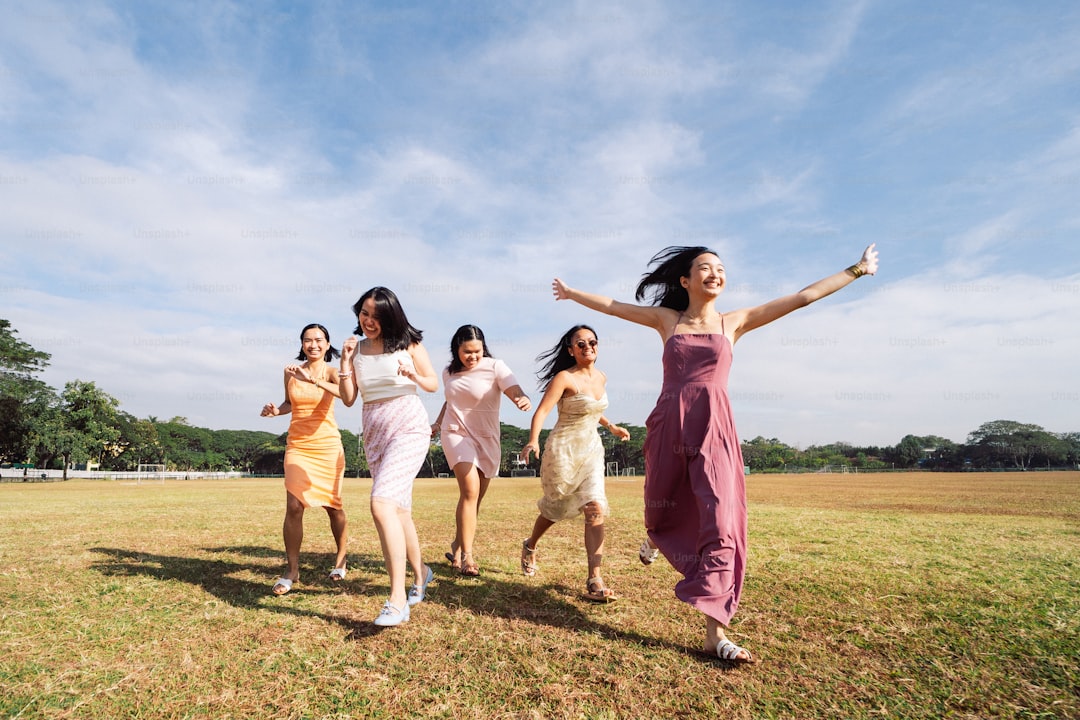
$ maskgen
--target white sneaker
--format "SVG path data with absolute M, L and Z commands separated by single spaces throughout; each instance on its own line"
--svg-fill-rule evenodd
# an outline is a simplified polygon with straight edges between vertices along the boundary
M 396 626 L 409 620 L 410 613 L 408 603 L 400 610 L 394 606 L 387 600 L 380 612 L 373 622 L 377 626 L 387 627 L 392 626 Z
M 434 576 L 431 567 L 427 565 L 425 579 L 422 585 L 414 584 L 409 591 L 407 599 L 407 606 L 413 606 L 423 601 L 426 595 L 426 589 L 428 585 L 433 579 Z

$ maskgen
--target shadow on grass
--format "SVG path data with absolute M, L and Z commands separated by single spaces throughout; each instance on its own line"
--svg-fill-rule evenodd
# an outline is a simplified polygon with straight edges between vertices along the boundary
M 598 635 L 605 639 L 678 652 L 697 659 L 720 660 L 698 650 L 633 631 L 622 630 L 596 617 L 608 608 L 616 611 L 618 600 L 611 604 L 593 603 L 582 598 L 566 585 L 559 582 L 545 582 L 536 578 L 529 579 L 496 571 L 484 571 L 480 577 L 463 577 L 445 565 L 431 565 L 435 572 L 435 580 L 425 602 L 476 615 L 527 622 L 537 625 Z
M 254 574 L 266 577 L 266 563 L 164 555 L 129 549 L 96 547 L 90 550 L 105 557 L 91 564 L 90 569 L 111 577 L 147 577 L 163 581 L 175 580 L 190 584 L 234 607 L 262 610 L 291 615 L 318 618 L 341 626 L 352 634 L 369 624 L 345 614 L 330 614 L 284 604 L 267 604 L 279 598 L 271 592 L 273 578 L 256 581 L 242 579 L 241 575 Z M 303 583 L 302 595 L 340 594 L 344 591 L 361 595 L 382 595 L 385 591 L 380 587 L 369 588 L 363 583 L 349 581 L 339 586 L 324 577 L 335 560 L 332 554 L 302 554 L 301 559 L 301 576 L 320 578 L 314 583 Z M 261 559 L 281 559 L 281 550 L 254 546 L 230 546 L 226 547 L 204 548 L 205 552 L 238 555 Z M 350 558 L 350 567 L 372 571 L 382 569 L 382 560 L 353 554 Z
M 424 603 L 469 613 L 600 635 L 606 639 L 679 652 L 696 659 L 709 659 L 727 664 L 698 650 L 632 631 L 621 630 L 594 617 L 605 608 L 575 597 L 566 585 L 519 578 L 490 570 L 477 578 L 463 578 L 444 566 L 430 565 L 437 574 Z M 327 613 L 287 604 L 274 604 L 275 597 L 270 590 L 272 579 L 255 581 L 242 579 L 244 575 L 266 576 L 267 563 L 164 555 L 129 549 L 96 547 L 91 549 L 105 558 L 91 564 L 91 568 L 105 576 L 122 577 L 147 577 L 162 581 L 174 580 L 190 584 L 232 606 L 321 619 L 339 625 L 356 641 L 387 630 L 347 614 Z M 385 582 L 372 586 L 348 579 L 342 586 L 331 584 L 320 568 L 333 566 L 333 554 L 304 554 L 301 558 L 302 576 L 319 577 L 316 583 L 302 585 L 303 595 L 351 593 L 368 596 L 383 596 L 386 591 Z M 209 553 L 246 557 L 258 561 L 281 558 L 280 549 L 257 546 L 224 546 L 203 548 Z M 384 569 L 382 557 L 350 555 L 350 567 L 377 575 Z

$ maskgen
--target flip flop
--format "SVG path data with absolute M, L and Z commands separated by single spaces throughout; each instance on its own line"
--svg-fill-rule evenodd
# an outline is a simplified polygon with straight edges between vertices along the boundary
M 337 567 L 331 570 L 328 575 L 328 578 L 335 583 L 340 582 L 344 580 L 346 576 L 347 569 L 344 567 L 337 568 Z
M 282 577 L 277 579 L 272 587 L 273 594 L 280 596 L 288 593 L 291 589 L 294 581 L 287 578 Z M 280 593 L 277 589 L 279 587 L 285 588 Z

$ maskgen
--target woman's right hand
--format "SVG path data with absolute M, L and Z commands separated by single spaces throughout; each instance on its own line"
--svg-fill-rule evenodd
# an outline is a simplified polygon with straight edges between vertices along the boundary
M 276 416 L 279 414 L 279 410 L 274 403 L 268 403 L 263 406 L 261 413 L 260 413 L 262 417 Z
M 570 289 L 560 278 L 555 278 L 552 283 L 553 294 L 556 300 L 565 300 L 569 298 L 568 294 Z
M 351 365 L 358 343 L 358 338 L 354 335 L 344 340 L 340 353 L 341 364 L 347 366 Z
M 530 441 L 524 446 L 519 454 L 519 458 L 523 459 L 527 464 L 530 459 L 530 453 L 535 453 L 539 460 L 540 454 L 540 450 L 538 446 L 538 443 Z

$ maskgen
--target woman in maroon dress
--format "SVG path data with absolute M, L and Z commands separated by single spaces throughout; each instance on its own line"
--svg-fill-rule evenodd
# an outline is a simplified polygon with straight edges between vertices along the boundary
M 556 300 L 569 299 L 591 309 L 656 329 L 663 340 L 663 386 L 657 403 L 646 422 L 645 461 L 645 522 L 650 541 L 684 577 L 675 587 L 676 596 L 707 616 L 704 650 L 730 661 L 753 662 L 750 652 L 729 640 L 724 631 L 738 607 L 745 569 L 747 516 L 742 456 L 726 389 L 734 345 L 744 334 L 842 289 L 860 276 L 877 273 L 877 253 L 871 244 L 857 264 L 816 282 L 798 292 L 752 307 L 722 313 L 714 306 L 727 281 L 724 268 L 715 252 L 703 247 L 669 247 L 649 261 L 654 268 L 637 286 L 636 299 L 641 302 L 649 295 L 650 305 L 631 304 L 570 288 L 557 277 L 552 284 Z

